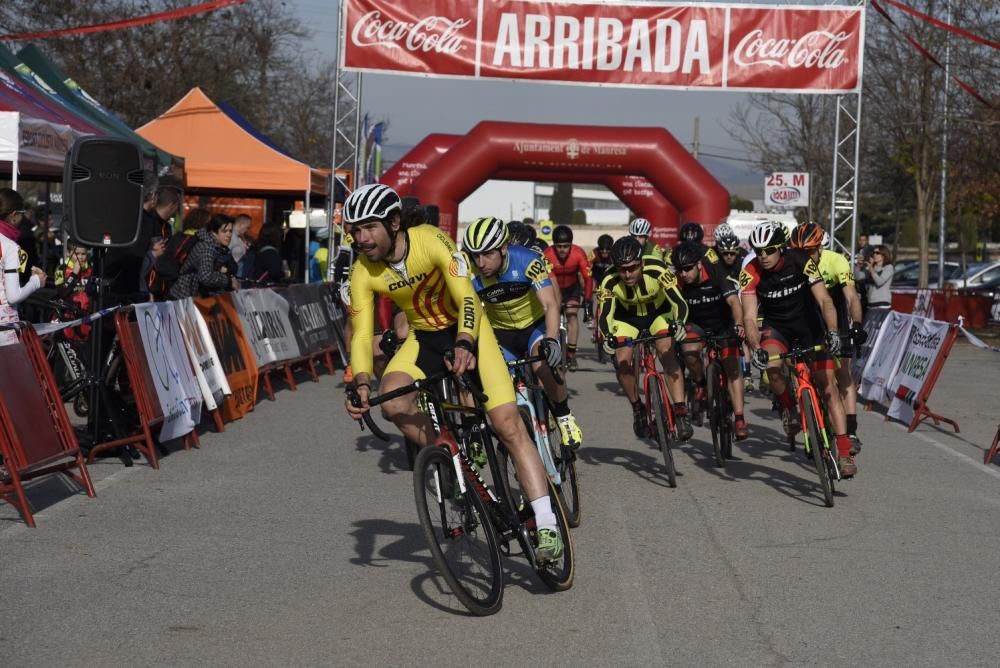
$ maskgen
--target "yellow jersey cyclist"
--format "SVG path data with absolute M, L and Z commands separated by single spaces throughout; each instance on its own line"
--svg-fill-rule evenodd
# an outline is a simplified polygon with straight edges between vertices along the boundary
M 652 230 L 651 222 L 644 218 L 635 218 L 629 224 L 628 232 L 630 236 L 634 237 L 641 245 L 643 256 L 651 256 L 662 261 L 664 258 L 664 250 L 650 238 Z
M 513 360 L 541 353 L 547 357 L 547 364 L 537 363 L 533 368 L 551 402 L 558 423 L 563 444 L 575 448 L 582 444 L 582 433 L 568 406 L 568 395 L 565 383 L 557 383 L 551 369 L 560 364 L 562 351 L 558 339 L 560 324 L 560 299 L 543 258 L 528 248 L 510 245 L 509 232 L 504 221 L 493 217 L 484 217 L 473 222 L 466 231 L 462 247 L 474 263 L 473 287 L 482 300 L 486 314 L 506 359 Z
M 655 341 L 655 347 L 666 375 L 666 382 L 672 401 L 678 437 L 685 441 L 691 438 L 693 431 L 685 403 L 684 379 L 674 347 L 674 340 L 683 341 L 688 308 L 678 289 L 676 277 L 662 261 L 652 256 L 642 256 L 643 246 L 633 235 L 616 240 L 610 252 L 615 271 L 604 279 L 599 289 L 599 327 L 609 353 L 615 355 L 615 366 L 617 378 L 633 410 L 633 428 L 637 437 L 647 437 L 648 425 L 642 403 L 638 396 L 635 371 L 631 364 L 632 350 L 620 346 L 626 339 L 637 338 L 644 329 L 654 335 L 669 333 L 673 335 Z
M 826 402 L 835 436 L 838 455 L 838 467 L 843 477 L 852 477 L 858 470 L 850 451 L 851 443 L 846 434 L 846 418 L 834 375 L 834 363 L 831 355 L 836 355 L 840 349 L 836 310 L 815 262 L 800 250 L 786 248 L 786 231 L 780 223 L 765 221 L 754 228 L 749 237 L 749 244 L 757 256 L 741 271 L 740 284 L 747 344 L 751 350 L 751 363 L 762 371 L 766 369 L 771 391 L 779 403 L 784 427 L 790 437 L 797 433 L 800 426 L 798 414 L 779 361 L 769 362 L 769 355 L 782 353 L 799 346 L 811 346 L 825 343 L 826 350 L 817 354 L 812 366 L 813 381 Z M 763 316 L 763 329 L 758 328 L 758 309 Z
M 854 274 L 849 262 L 844 256 L 834 251 L 822 248 L 825 235 L 824 230 L 814 222 L 808 222 L 794 228 L 789 245 L 805 251 L 817 265 L 826 287 L 834 303 L 837 313 L 840 335 L 854 345 L 842 345 L 839 355 L 842 361 L 834 371 L 846 413 L 848 436 L 852 442 L 851 453 L 856 454 L 860 451 L 861 442 L 857 435 L 857 388 L 851 372 L 850 359 L 853 355 L 853 347 L 863 345 L 867 339 L 867 334 L 862 327 L 862 308 L 860 296 L 855 286 Z
M 672 259 L 681 294 L 688 306 L 686 332 L 692 338 L 702 338 L 706 336 L 729 336 L 721 350 L 721 360 L 728 382 L 728 389 L 734 412 L 734 434 L 737 440 L 744 440 L 750 435 L 744 414 L 744 391 L 740 358 L 740 349 L 744 338 L 743 315 L 737 284 L 728 278 L 721 264 L 705 262 L 702 248 L 694 241 L 683 241 L 672 250 Z M 700 405 L 706 400 L 705 371 L 702 354 L 704 343 L 681 343 L 685 363 L 696 387 L 694 406 Z
M 520 481 L 531 502 L 538 528 L 537 558 L 544 563 L 562 555 L 563 544 L 549 498 L 545 472 L 533 441 L 517 411 L 513 385 L 491 325 L 482 318 L 482 307 L 471 283 L 466 257 L 442 231 L 428 224 L 401 230 L 401 200 L 396 192 L 383 184 L 371 184 L 354 190 L 344 204 L 344 221 L 350 228 L 360 255 L 352 268 L 350 288 L 350 318 L 353 326 L 351 361 L 361 406 L 344 403 L 351 417 L 358 420 L 367 412 L 372 368 L 375 295 L 387 295 L 406 315 L 411 332 L 388 364 L 381 381 L 381 391 L 388 392 L 447 368 L 455 373 L 474 372 L 489 395 L 485 407 L 494 430 L 514 458 Z M 424 447 L 433 443 L 434 433 L 430 418 L 418 409 L 415 392 L 382 404 L 383 414 L 410 440 Z M 447 352 L 454 355 L 450 362 L 445 359 Z
M 714 249 L 703 243 L 704 233 L 702 226 L 698 223 L 693 222 L 683 223 L 679 231 L 679 242 L 688 241 L 694 243 L 701 249 L 703 261 L 707 263 L 717 263 L 719 259 Z M 663 255 L 663 260 L 667 265 L 672 265 L 671 249 L 667 248 Z

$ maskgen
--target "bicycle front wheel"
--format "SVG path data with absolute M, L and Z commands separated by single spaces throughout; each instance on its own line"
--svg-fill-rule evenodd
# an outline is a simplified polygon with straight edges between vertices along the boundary
M 557 422 L 550 412 L 548 416 L 548 427 L 549 449 L 553 456 L 559 475 L 560 483 L 556 486 L 560 498 L 563 504 L 569 526 L 574 528 L 579 526 L 582 518 L 579 483 L 576 467 L 576 453 L 567 447 L 563 446 Z
M 467 487 L 466 492 L 462 492 L 451 457 L 446 450 L 438 447 L 424 447 L 415 460 L 414 488 L 418 517 L 433 560 L 456 597 L 472 614 L 482 616 L 494 614 L 501 608 L 503 591 L 503 576 L 497 537 L 482 500 L 474 489 Z
M 647 409 L 652 416 L 655 435 L 662 453 L 669 485 L 672 489 L 677 487 L 676 472 L 671 447 L 672 435 L 667 427 L 668 423 L 665 416 L 665 406 L 659 382 L 654 381 L 649 384 Z
M 834 507 L 834 488 L 831 475 L 828 469 L 832 464 L 826 460 L 830 455 L 830 451 L 826 448 L 824 439 L 819 426 L 816 409 L 815 400 L 809 395 L 804 395 L 804 406 L 808 441 L 807 446 L 811 451 L 816 471 L 819 477 L 826 507 Z
M 713 445 L 713 453 L 716 467 L 724 469 L 725 463 L 724 441 L 726 421 L 728 417 L 725 412 L 726 404 L 720 377 L 723 371 L 717 362 L 712 362 L 708 368 L 706 387 L 708 403 L 710 408 L 709 422 Z
M 557 559 L 541 566 L 537 571 L 540 578 L 546 585 L 554 591 L 565 591 L 572 586 L 575 575 L 575 559 L 570 526 L 559 495 L 552 481 L 548 481 L 548 488 L 554 514 L 556 515 L 557 525 L 564 544 L 563 554 Z

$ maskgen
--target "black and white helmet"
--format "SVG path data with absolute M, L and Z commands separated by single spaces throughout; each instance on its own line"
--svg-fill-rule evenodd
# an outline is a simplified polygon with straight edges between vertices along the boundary
M 347 199 L 343 208 L 343 221 L 348 224 L 358 223 L 373 219 L 386 220 L 393 212 L 401 211 L 401 200 L 398 194 L 390 187 L 382 184 L 369 184 L 354 190 Z
M 753 249 L 761 249 L 770 246 L 778 246 L 786 244 L 786 235 L 784 226 L 780 223 L 771 221 L 766 221 L 756 225 L 749 236 L 748 243 Z
M 633 236 L 649 236 L 651 233 L 651 224 L 646 218 L 634 218 L 629 225 L 629 234 Z

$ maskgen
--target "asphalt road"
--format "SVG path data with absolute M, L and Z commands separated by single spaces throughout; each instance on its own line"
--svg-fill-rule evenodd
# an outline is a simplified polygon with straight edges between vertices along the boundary
M 342 389 L 330 376 L 285 392 L 221 434 L 206 434 L 200 451 L 172 453 L 156 472 L 141 464 L 126 470 L 114 457 L 93 465 L 99 498 L 89 500 L 55 479 L 32 485 L 39 529 L 26 529 L 9 506 L 0 504 L 0 654 L 3 666 L 184 666 L 449 665 L 533 663 L 537 665 L 997 665 L 1000 659 L 996 565 L 1000 547 L 1000 466 L 981 464 L 1000 415 L 1000 355 L 958 344 L 930 403 L 935 410 L 961 422 L 961 435 L 922 425 L 914 434 L 872 412 L 859 416 L 864 444 L 858 479 L 842 484 L 835 509 L 824 508 L 814 474 L 800 454 L 785 451 L 768 401 L 750 399 L 751 436 L 724 473 L 712 467 L 704 428 L 678 453 L 679 488 L 667 488 L 658 451 L 631 436 L 629 410 L 609 369 L 587 359 L 571 380 L 586 442 L 581 454 L 583 525 L 573 533 L 578 557 L 574 588 L 551 595 L 520 560 L 508 560 L 504 608 L 489 620 L 467 617 L 436 575 L 417 524 L 410 478 L 399 442 L 387 446 L 358 431 L 341 409 Z

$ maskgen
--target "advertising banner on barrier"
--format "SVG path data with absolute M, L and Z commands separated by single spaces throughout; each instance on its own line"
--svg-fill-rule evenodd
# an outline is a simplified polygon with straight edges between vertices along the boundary
M 214 410 L 224 401 L 225 397 L 232 394 L 224 373 L 215 347 L 204 319 L 191 298 L 171 302 L 185 341 L 185 345 L 203 400 L 204 407 L 209 411 Z
M 147 362 L 164 419 L 159 436 L 161 442 L 181 437 L 191 432 L 200 420 L 202 402 L 201 393 L 190 364 L 183 335 L 171 303 L 141 303 L 135 305 L 136 319 Z
M 256 392 L 258 376 L 258 369 L 254 355 L 243 331 L 242 324 L 230 294 L 226 293 L 210 297 L 194 299 L 194 303 L 204 318 L 232 393 L 222 404 L 223 419 L 230 421 L 241 418 L 254 409 L 256 402 Z
M 863 328 L 867 335 L 867 340 L 861 347 L 859 354 L 854 355 L 851 361 L 852 376 L 856 381 L 860 381 L 866 364 L 873 350 L 881 328 L 891 309 L 868 309 L 864 315 Z
M 342 4 L 345 30 L 340 59 L 344 69 L 433 76 L 547 81 L 578 84 L 713 90 L 812 92 L 855 92 L 859 87 L 864 31 L 864 7 L 756 6 L 719 3 L 577 2 L 533 0 L 494 0 L 477 3 L 466 0 L 345 0 Z
M 326 284 L 292 285 L 285 293 L 289 306 L 289 312 L 295 337 L 303 353 L 316 353 L 326 348 L 337 345 L 337 341 L 324 295 L 330 291 Z
M 887 412 L 888 416 L 909 424 L 914 417 L 914 401 L 918 397 L 941 350 L 949 330 L 949 323 L 913 316 L 910 334 L 905 344 L 905 351 L 888 389 L 892 399 Z
M 891 397 L 889 385 L 895 374 L 909 338 L 912 322 L 912 316 L 890 311 L 880 330 L 862 374 L 859 392 L 864 398 L 887 406 Z
M 233 293 L 233 299 L 244 326 L 244 332 L 255 356 L 258 366 L 270 363 L 294 358 L 300 356 L 300 348 L 294 335 L 294 330 L 289 318 L 289 304 L 285 299 L 270 288 L 246 290 Z

